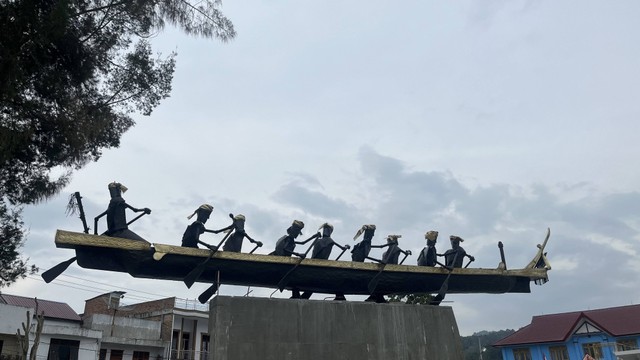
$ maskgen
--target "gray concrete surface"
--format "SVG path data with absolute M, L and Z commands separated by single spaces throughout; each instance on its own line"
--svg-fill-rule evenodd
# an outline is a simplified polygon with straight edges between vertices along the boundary
M 463 360 L 462 347 L 454 315 L 451 307 L 398 304 L 379 304 L 362 302 L 273 299 L 250 297 L 233 297 L 219 296 L 211 300 L 209 328 L 211 339 L 210 359 L 220 360 L 253 359 L 267 360 L 364 359 L 383 359 L 412 360 L 416 359 Z

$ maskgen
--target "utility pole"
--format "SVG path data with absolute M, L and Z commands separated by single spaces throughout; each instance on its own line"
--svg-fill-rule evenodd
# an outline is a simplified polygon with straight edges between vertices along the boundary
M 480 338 L 478 335 L 478 343 L 479 355 L 479 359 L 482 360 L 483 360 L 483 357 L 482 353 L 483 353 L 481 344 L 480 339 Z

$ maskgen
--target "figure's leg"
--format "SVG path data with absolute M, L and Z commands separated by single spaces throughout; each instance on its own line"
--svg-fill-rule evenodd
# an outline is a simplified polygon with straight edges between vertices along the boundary
M 340 292 L 339 292 L 335 294 L 335 296 L 334 300 L 339 301 L 346 301 L 346 299 L 344 295 L 344 293 Z
M 300 294 L 299 290 L 295 289 L 293 289 L 292 292 L 292 297 L 291 295 L 290 299 L 298 299 L 300 298 Z

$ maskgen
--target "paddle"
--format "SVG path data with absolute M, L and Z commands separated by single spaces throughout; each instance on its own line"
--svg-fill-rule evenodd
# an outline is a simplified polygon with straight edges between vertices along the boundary
M 217 281 L 208 288 L 202 293 L 199 295 L 198 299 L 200 303 L 205 304 L 213 295 L 217 290 L 218 289 L 218 285 Z
M 400 261 L 399 265 L 402 265 L 404 261 L 405 261 L 408 256 L 412 254 L 410 250 L 408 250 L 405 254 L 405 255 L 401 261 Z
M 89 234 L 89 229 L 87 225 L 81 197 L 79 192 L 75 192 L 75 193 L 71 195 L 71 198 L 67 207 L 67 214 L 73 214 L 77 209 L 81 220 L 83 225 L 83 229 L 84 233 Z M 46 283 L 49 283 L 59 276 L 62 273 L 76 260 L 76 257 L 73 257 L 68 260 L 60 263 L 41 274 L 41 276 Z
M 349 250 L 349 247 L 345 247 L 339 255 L 335 260 L 336 261 L 338 261 L 345 252 L 348 248 Z
M 43 279 L 46 283 L 50 283 L 52 281 L 56 278 L 70 266 L 76 259 L 76 257 L 74 256 L 68 260 L 60 263 L 57 265 L 42 273 L 41 275 Z
M 375 289 L 376 288 L 379 281 L 379 279 L 385 268 L 387 264 L 381 261 L 379 262 L 384 265 L 382 267 L 379 271 L 370 281 L 368 285 L 368 288 L 369 294 L 372 294 Z M 411 253 L 412 252 L 408 251 L 404 253 L 406 254 L 402 260 L 399 264 L 401 265 L 405 260 Z M 370 258 L 368 259 L 370 259 L 378 261 L 378 260 Z
M 317 233 L 313 235 L 314 239 L 314 240 L 309 248 L 305 251 L 304 256 L 300 258 L 293 268 L 288 271 L 278 283 L 277 286 L 280 291 L 284 289 L 288 282 L 289 275 L 295 270 L 306 257 L 309 252 L 313 247 L 321 233 Z
M 256 244 L 256 246 L 251 250 L 249 254 L 253 254 L 256 249 L 257 251 L 257 248 L 261 247 L 261 244 Z
M 220 242 L 214 250 L 210 248 L 210 252 L 208 258 L 201 263 L 195 268 L 191 270 L 183 280 L 183 281 L 188 288 L 190 288 L 200 276 L 204 271 L 208 262 L 214 255 L 230 235 L 233 231 L 229 231 Z M 233 214 L 229 214 L 230 217 L 233 218 Z
M 387 263 L 381 261 L 382 266 L 381 268 L 376 275 L 372 278 L 368 284 L 367 289 L 368 287 L 369 294 L 373 294 L 373 292 L 377 286 L 379 279 L 380 276 L 384 270 L 387 264 Z
M 455 267 L 451 267 L 446 277 L 437 295 L 431 300 L 430 304 L 433 305 L 438 305 L 441 303 L 445 296 L 447 291 L 448 291 L 448 283 L 452 272 L 454 268 Z M 456 259 L 458 255 L 457 251 L 453 259 L 452 264 L 455 264 Z

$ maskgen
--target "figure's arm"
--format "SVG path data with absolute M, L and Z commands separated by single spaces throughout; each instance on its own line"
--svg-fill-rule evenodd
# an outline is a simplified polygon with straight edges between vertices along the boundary
M 287 249 L 283 250 L 289 255 L 294 255 L 303 259 L 306 257 L 304 254 L 298 253 L 293 251 L 285 250 Z
M 303 241 L 297 241 L 294 243 L 298 244 L 302 244 L 301 245 L 308 243 L 308 242 L 317 238 L 321 236 L 322 235 L 318 232 L 307 239 Z
M 107 214 L 107 213 L 106 209 L 105 211 L 94 218 L 94 234 L 97 235 L 98 231 L 98 221 L 99 219 Z
M 379 245 L 371 245 L 371 248 L 382 248 L 387 247 L 392 244 L 388 243 L 387 244 Z
M 231 229 L 234 228 L 234 225 L 232 224 L 224 228 L 217 230 L 211 230 L 209 231 L 217 234 L 218 234 L 218 233 L 226 231 Z
M 198 240 L 198 243 L 204 246 L 213 251 L 217 251 L 218 247 L 217 246 L 208 244 L 200 240 Z
M 145 214 L 150 214 L 151 212 L 152 211 L 148 208 L 145 208 L 141 209 L 135 208 L 130 205 L 127 203 L 125 203 L 126 207 L 130 209 L 135 212 L 145 212 Z
M 347 245 L 342 246 L 334 241 L 334 244 L 342 250 L 343 250 L 343 251 L 351 248 L 350 245 L 346 244 Z
M 244 235 L 246 238 L 250 240 L 250 242 L 254 243 L 258 245 L 258 247 L 262 247 L 263 243 L 259 241 L 257 241 L 252 238 L 245 232 Z

